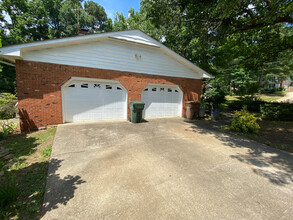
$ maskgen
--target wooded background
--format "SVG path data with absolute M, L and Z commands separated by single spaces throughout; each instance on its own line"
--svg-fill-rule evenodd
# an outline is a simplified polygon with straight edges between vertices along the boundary
M 108 18 L 104 8 L 100 5 L 92 1 L 72 0 L 1 0 L 0 7 L 1 36 L 3 46 L 20 43 L 73 36 L 78 35 L 78 29 L 85 28 L 91 33 L 97 33 L 124 30 L 139 29 L 162 43 L 176 52 L 202 68 L 216 77 L 210 83 L 226 89 L 228 91 L 235 90 L 239 94 L 253 94 L 259 90 L 265 78 L 279 81 L 293 77 L 293 2 L 286 0 L 181 0 L 142 0 L 140 10 L 135 12 L 133 8 L 129 8 L 129 17 L 125 17 L 122 13 L 117 12 L 114 20 Z M 15 68 L 2 64 L 0 74 L 0 92 L 16 93 L 15 88 Z

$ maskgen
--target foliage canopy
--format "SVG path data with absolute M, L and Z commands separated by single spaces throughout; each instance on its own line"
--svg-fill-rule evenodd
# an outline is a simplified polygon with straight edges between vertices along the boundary
M 293 2 L 285 0 L 212 0 L 208 1 L 200 0 L 142 0 L 139 12 L 130 7 L 128 18 L 121 13 L 117 12 L 114 21 L 106 15 L 104 8 L 93 1 L 73 0 L 3 0 L 0 4 L 0 16 L 3 45 L 70 36 L 76 35 L 78 27 L 88 29 L 90 33 L 94 33 L 135 29 L 140 29 L 213 75 L 220 81 L 223 88 L 230 90 L 240 95 L 256 93 L 264 80 L 273 78 L 279 81 L 292 77 L 293 37 Z M 10 83 L 4 87 L 11 91 L 12 84 L 8 76 L 9 70 L 3 69 L 7 74 L 3 74 Z

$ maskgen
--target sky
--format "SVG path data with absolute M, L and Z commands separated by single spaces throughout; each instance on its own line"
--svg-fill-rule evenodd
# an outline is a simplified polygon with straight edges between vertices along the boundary
M 115 15 L 116 11 L 117 12 L 121 13 L 122 12 L 125 17 L 128 17 L 128 11 L 130 7 L 134 8 L 135 11 L 138 11 L 140 7 L 140 0 L 92 0 L 95 2 L 104 7 L 108 17 L 112 18 L 114 21 Z
M 115 16 L 116 11 L 117 12 L 121 13 L 121 11 L 126 18 L 128 17 L 128 11 L 130 7 L 134 8 L 135 11 L 138 11 L 140 7 L 140 0 L 92 0 L 95 2 L 104 7 L 108 17 L 113 19 L 111 20 L 114 20 Z M 10 21 L 11 20 L 9 16 L 6 14 L 4 14 L 6 20 Z

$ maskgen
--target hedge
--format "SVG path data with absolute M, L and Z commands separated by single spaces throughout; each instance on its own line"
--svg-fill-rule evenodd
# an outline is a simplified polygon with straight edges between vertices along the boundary
M 269 120 L 291 121 L 293 121 L 293 103 L 266 103 L 261 105 L 260 110 L 262 119 Z
M 251 96 L 247 96 L 247 97 L 240 98 L 239 100 L 233 101 L 229 103 L 228 104 L 228 108 L 233 111 L 240 111 L 245 106 L 246 106 L 248 111 L 255 112 L 260 112 L 260 106 L 263 104 L 265 104 L 265 101 L 262 101 L 260 98 Z

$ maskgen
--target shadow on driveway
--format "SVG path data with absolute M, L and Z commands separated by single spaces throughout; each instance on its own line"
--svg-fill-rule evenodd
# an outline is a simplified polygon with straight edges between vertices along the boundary
M 184 121 L 190 124 L 193 132 L 201 134 L 207 134 L 211 135 L 220 141 L 224 145 L 233 148 L 242 148 L 244 151 L 239 151 L 235 154 L 229 157 L 236 159 L 241 162 L 252 166 L 253 172 L 260 176 L 268 179 L 271 183 L 282 186 L 288 184 L 293 183 L 293 155 L 289 153 L 277 149 L 271 148 L 263 144 L 257 143 L 256 141 L 245 138 L 234 134 L 228 131 L 223 130 L 222 127 L 229 124 L 229 119 L 224 121 Z
M 62 160 L 55 159 L 51 159 L 50 161 L 48 175 L 47 183 L 46 187 L 44 200 L 43 204 L 42 215 L 43 216 L 48 212 L 54 209 L 58 208 L 58 204 L 66 205 L 70 199 L 72 199 L 74 196 L 75 191 L 79 185 L 86 182 L 81 177 L 77 175 L 77 176 L 68 175 L 63 178 L 61 178 L 59 174 L 56 173 L 58 169 L 61 165 Z

